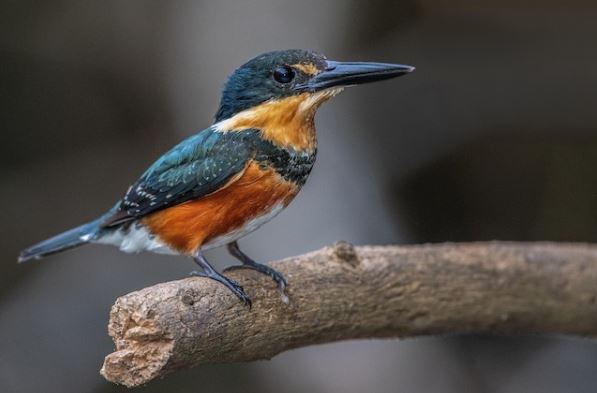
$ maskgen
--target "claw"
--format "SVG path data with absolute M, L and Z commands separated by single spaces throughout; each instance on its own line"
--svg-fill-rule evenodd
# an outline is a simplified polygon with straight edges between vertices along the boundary
M 271 277 L 276 283 L 281 291 L 284 292 L 288 284 L 284 276 L 275 270 L 265 265 L 255 263 L 257 266 L 250 265 L 248 264 L 231 266 L 224 269 L 223 272 L 227 272 L 236 270 L 241 269 L 249 269 L 254 270 L 267 275 Z
M 243 263 L 243 265 L 237 266 L 232 266 L 224 269 L 224 272 L 244 268 L 252 269 L 269 276 L 275 281 L 281 294 L 282 300 L 285 304 L 289 304 L 289 298 L 286 289 L 288 285 L 286 279 L 278 272 L 272 268 L 266 265 L 258 263 L 253 260 L 241 251 L 237 242 L 228 243 L 228 252 Z
M 214 269 L 208 263 L 200 252 L 198 252 L 194 260 L 205 270 L 201 271 L 194 271 L 190 272 L 191 276 L 205 277 L 216 281 L 224 285 L 232 292 L 246 305 L 250 308 L 252 307 L 252 303 L 248 295 L 245 293 L 243 288 L 237 282 L 226 277 L 219 273 Z
M 193 271 L 189 273 L 192 276 L 204 277 L 209 278 L 222 284 L 228 288 L 232 292 L 244 303 L 242 304 L 248 305 L 251 309 L 252 303 L 250 297 L 245 293 L 243 287 L 239 285 L 236 281 L 229 279 L 224 276 L 220 275 L 216 276 L 208 273 L 197 271 Z

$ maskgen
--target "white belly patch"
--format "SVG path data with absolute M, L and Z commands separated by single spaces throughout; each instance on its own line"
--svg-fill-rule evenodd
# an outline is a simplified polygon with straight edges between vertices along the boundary
M 143 251 L 148 251 L 156 253 L 176 255 L 178 253 L 159 240 L 156 236 L 150 233 L 145 226 L 138 222 L 136 222 L 126 227 L 122 227 L 106 233 L 91 242 L 95 243 L 111 245 L 119 247 L 121 251 L 129 253 L 137 253 Z

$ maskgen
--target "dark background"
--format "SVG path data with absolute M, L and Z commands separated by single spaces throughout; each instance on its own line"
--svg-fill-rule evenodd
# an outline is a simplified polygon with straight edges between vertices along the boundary
M 484 240 L 526 240 L 597 241 L 597 8 L 587 1 L 485 1 L 482 8 L 472 1 L 273 1 L 85 1 L 63 0 L 49 2 L 3 1 L 0 15 L 1 179 L 0 294 L 0 392 L 109 392 L 126 391 L 103 380 L 98 372 L 104 356 L 114 348 L 105 330 L 110 306 L 117 296 L 158 282 L 184 277 L 194 266 L 186 259 L 145 254 L 129 256 L 109 247 L 89 246 L 36 263 L 16 265 L 16 256 L 23 247 L 92 218 L 109 208 L 146 166 L 177 141 L 210 124 L 224 79 L 243 61 L 267 50 L 298 47 L 319 50 L 337 60 L 372 60 L 416 65 L 417 72 L 398 80 L 350 89 L 324 107 L 317 117 L 320 145 L 317 165 L 304 190 L 285 213 L 240 243 L 251 256 L 264 261 L 305 252 L 340 239 L 360 244 L 379 244 Z M 556 338 L 455 337 L 337 343 L 287 352 L 267 362 L 202 367 L 178 373 L 137 390 L 143 392 L 593 392 L 597 391 L 597 346 L 593 341 Z M 223 251 L 209 253 L 220 267 L 233 262 Z

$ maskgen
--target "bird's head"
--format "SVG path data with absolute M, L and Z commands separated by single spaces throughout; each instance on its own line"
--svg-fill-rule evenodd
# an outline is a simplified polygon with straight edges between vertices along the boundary
M 274 127 L 273 123 L 280 125 L 288 124 L 292 121 L 307 123 L 312 122 L 316 109 L 324 102 L 341 91 L 344 87 L 388 79 L 407 74 L 414 70 L 412 66 L 369 62 L 340 62 L 328 60 L 324 55 L 311 51 L 295 49 L 270 52 L 255 57 L 238 68 L 229 78 L 225 85 L 220 105 L 215 118 L 221 129 L 232 129 Z

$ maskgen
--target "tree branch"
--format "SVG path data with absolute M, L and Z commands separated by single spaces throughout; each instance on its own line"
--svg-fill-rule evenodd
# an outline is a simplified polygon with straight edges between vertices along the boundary
M 357 338 L 408 337 L 426 335 L 471 333 L 492 334 L 565 334 L 587 336 L 597 336 L 597 246 L 580 244 L 526 243 L 484 243 L 373 247 L 354 247 L 341 241 L 335 246 L 270 264 L 288 278 L 290 303 L 284 304 L 271 278 L 249 270 L 236 270 L 226 274 L 241 283 L 253 301 L 253 309 L 248 309 L 223 286 L 211 280 L 197 277 L 159 284 L 120 297 L 110 311 L 109 333 L 116 344 L 116 351 L 106 357 L 101 373 L 108 380 L 130 386 L 137 386 L 177 369 L 207 363 L 243 362 L 270 358 L 283 351 L 307 345 Z

